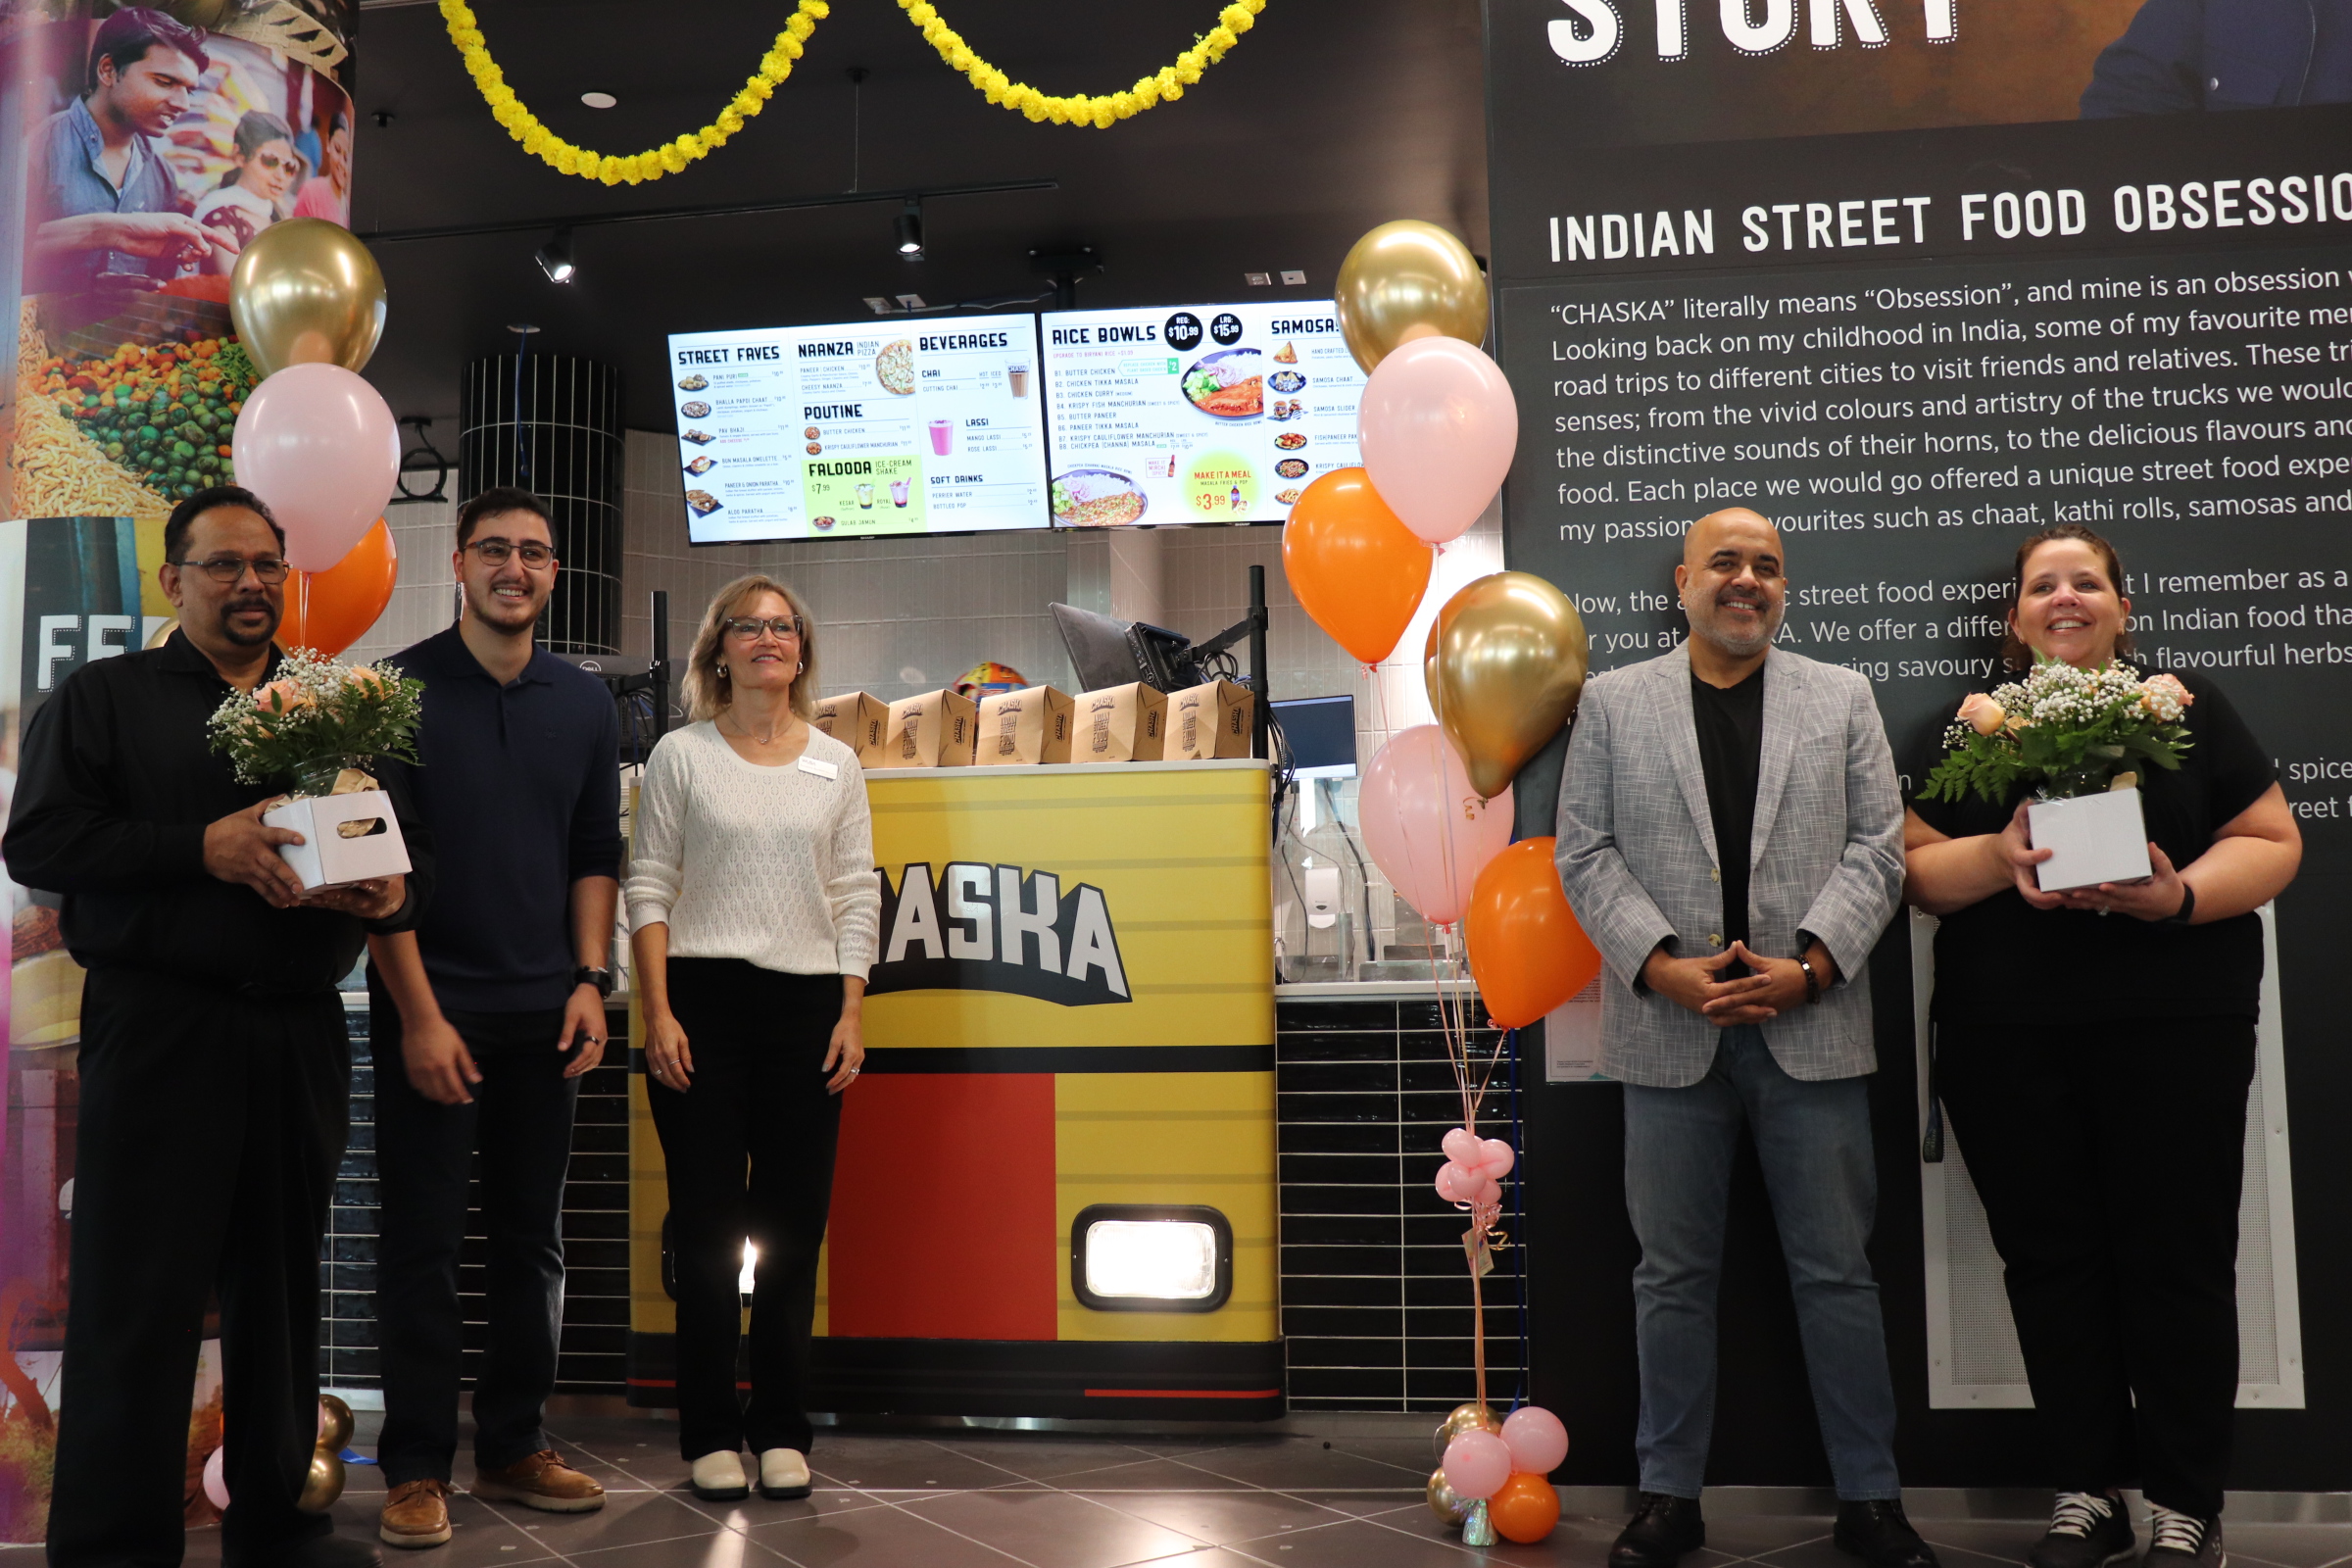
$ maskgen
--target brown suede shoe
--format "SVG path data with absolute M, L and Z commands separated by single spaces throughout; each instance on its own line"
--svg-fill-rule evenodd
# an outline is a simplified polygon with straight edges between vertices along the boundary
M 596 1481 L 564 1463 L 553 1449 L 544 1449 L 514 1464 L 494 1470 L 479 1470 L 470 1489 L 472 1494 L 489 1500 L 509 1501 L 544 1511 L 564 1513 L 593 1511 L 605 1504 L 605 1491 Z
M 405 1548 L 424 1548 L 442 1545 L 453 1538 L 446 1505 L 446 1486 L 441 1480 L 426 1478 L 404 1483 L 391 1490 L 380 1513 L 379 1538 L 385 1544 Z

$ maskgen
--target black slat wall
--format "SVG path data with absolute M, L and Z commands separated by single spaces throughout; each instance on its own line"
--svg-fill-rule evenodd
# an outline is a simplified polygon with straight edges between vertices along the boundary
M 564 1203 L 563 1231 L 566 1259 L 566 1287 L 558 1374 L 558 1393 L 625 1395 L 625 1347 L 628 1309 L 627 1079 L 616 1051 L 582 1080 Z M 380 1386 L 374 1296 L 377 1186 L 373 1116 L 374 1071 L 369 1054 L 368 1013 L 363 1005 L 347 1010 L 354 1061 L 350 1139 L 321 1250 L 322 1382 L 333 1388 L 371 1389 Z M 485 1330 L 482 1312 L 486 1261 L 477 1206 L 469 1203 L 467 1234 L 460 1254 L 460 1284 L 468 1382 L 479 1363 Z M 614 1032 L 626 1039 L 626 1020 L 614 1015 Z
M 1278 1143 L 1281 1189 L 1283 1327 L 1288 1343 L 1290 1407 L 1297 1411 L 1444 1411 L 1474 1396 L 1472 1287 L 1461 1240 L 1467 1219 L 1433 1190 L 1444 1131 L 1461 1123 L 1461 1102 L 1447 1059 L 1435 1002 L 1285 999 L 1277 1005 Z M 1520 1389 L 1519 1250 L 1502 1250 L 1485 1284 L 1489 1401 L 1505 1405 Z M 1482 1114 L 1482 1136 L 1510 1137 L 1510 1059 L 1497 1064 Z M 1497 1036 L 1472 1000 L 1470 1049 L 1481 1062 L 1494 1048 Z M 1506 1182 L 1502 1230 L 1512 1231 L 1514 1187 Z

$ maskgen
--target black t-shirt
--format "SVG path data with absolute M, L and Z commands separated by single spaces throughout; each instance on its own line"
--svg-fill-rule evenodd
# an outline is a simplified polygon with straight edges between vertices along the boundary
M 2182 927 L 2082 910 L 2035 910 L 2012 888 L 1944 917 L 1936 942 L 1936 987 L 1932 1009 L 1936 1018 L 1969 1020 L 2256 1015 L 2264 955 L 2258 914 Z M 2242 812 L 2277 781 L 2274 763 L 2220 689 L 2196 673 L 2174 671 L 2194 699 L 2183 719 L 2192 741 L 2180 770 L 2142 769 L 2140 788 L 2149 836 L 2180 868 L 2209 849 L 2214 832 Z M 2032 789 L 2023 786 L 1997 807 L 1972 793 L 1959 803 L 1912 801 L 1912 807 L 1926 823 L 1954 838 L 2000 832 Z M 1920 777 L 1945 755 L 1939 738 Z
M 1718 856 L 1724 906 L 1722 932 L 1724 947 L 1749 936 L 1748 897 L 1752 832 L 1759 776 L 1765 668 L 1762 664 L 1748 677 L 1729 689 L 1714 687 L 1692 674 L 1691 687 L 1697 745 L 1706 786 Z

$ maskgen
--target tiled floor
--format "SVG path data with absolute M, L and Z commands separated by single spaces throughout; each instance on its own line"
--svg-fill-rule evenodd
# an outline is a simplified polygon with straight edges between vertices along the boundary
M 550 1423 L 562 1452 L 607 1486 L 610 1502 L 600 1513 L 563 1516 L 453 1497 L 454 1542 L 434 1552 L 387 1552 L 392 1568 L 517 1568 L 530 1563 L 582 1568 L 1462 1568 L 1476 1560 L 1599 1568 L 1620 1520 L 1566 1516 L 1545 1544 L 1472 1551 L 1426 1511 L 1421 1490 L 1431 1464 L 1425 1440 L 1277 1437 L 1147 1441 L 1054 1435 L 820 1436 L 812 1460 L 817 1490 L 807 1501 L 702 1503 L 686 1492 L 672 1425 L 656 1421 L 571 1417 Z M 1709 1518 L 1711 1548 L 1685 1559 L 1690 1568 L 1854 1568 L 1829 1544 L 1827 1519 L 1723 1514 Z M 2238 1524 L 2230 1533 L 2231 1555 L 2253 1568 L 2326 1568 L 2352 1563 L 2352 1527 Z M 1948 1568 L 2012 1565 L 2039 1532 L 2034 1523 L 1919 1520 Z M 336 1514 L 344 1532 L 371 1538 L 382 1485 L 375 1470 L 357 1466 Z M 190 1537 L 189 1563 L 207 1568 L 219 1562 L 217 1531 Z M 377 1421 L 363 1417 L 362 1452 Z M 462 1455 L 457 1484 L 470 1479 Z

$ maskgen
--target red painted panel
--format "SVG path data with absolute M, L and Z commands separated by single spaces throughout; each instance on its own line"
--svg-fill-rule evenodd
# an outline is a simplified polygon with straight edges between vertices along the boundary
M 847 1096 L 830 1219 L 828 1283 L 830 1334 L 841 1337 L 1052 1341 L 1056 1338 L 1057 1278 L 1063 1252 L 1055 1222 L 1054 1079 L 1052 1074 L 867 1073 Z

